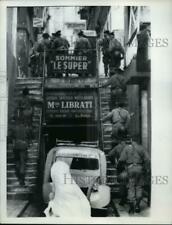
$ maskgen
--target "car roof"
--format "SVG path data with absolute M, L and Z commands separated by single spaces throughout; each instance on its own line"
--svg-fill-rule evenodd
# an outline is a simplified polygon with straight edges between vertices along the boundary
M 60 156 L 67 157 L 71 156 L 72 157 L 91 158 L 99 158 L 99 153 L 102 152 L 100 149 L 91 147 L 77 146 L 71 146 L 67 145 L 69 146 L 61 145 L 63 146 L 58 146 L 53 149 L 56 151 L 56 156 Z

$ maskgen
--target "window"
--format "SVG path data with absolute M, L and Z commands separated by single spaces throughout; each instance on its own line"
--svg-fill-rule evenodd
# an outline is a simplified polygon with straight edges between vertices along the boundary
M 86 170 L 97 170 L 99 167 L 98 159 L 88 158 L 78 158 L 74 157 L 71 165 L 71 169 Z

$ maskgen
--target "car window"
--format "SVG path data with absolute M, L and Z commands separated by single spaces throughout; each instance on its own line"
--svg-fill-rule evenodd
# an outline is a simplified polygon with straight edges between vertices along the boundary
M 83 170 L 81 169 L 88 170 L 95 170 L 99 169 L 99 166 L 98 159 L 92 158 L 84 158 L 74 157 L 71 164 L 71 169 L 76 169 Z

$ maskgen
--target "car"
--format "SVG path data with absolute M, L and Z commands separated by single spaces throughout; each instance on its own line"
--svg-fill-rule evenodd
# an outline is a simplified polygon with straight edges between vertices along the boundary
M 68 143 L 62 142 L 64 143 L 59 143 L 53 148 L 48 153 L 45 165 L 43 187 L 43 198 L 45 203 L 49 203 L 49 195 L 52 189 L 51 177 L 50 176 L 50 171 L 53 164 L 56 161 L 56 157 L 61 157 L 72 158 L 72 162 L 70 168 L 70 170 L 72 177 L 79 186 L 83 192 L 87 197 L 90 203 L 92 209 L 101 210 L 106 209 L 106 207 L 110 202 L 110 187 L 106 185 L 106 171 L 107 167 L 106 158 L 104 152 L 99 149 L 96 145 L 90 145 L 82 143 L 78 144 Z M 66 181 L 70 182 L 65 177 Z

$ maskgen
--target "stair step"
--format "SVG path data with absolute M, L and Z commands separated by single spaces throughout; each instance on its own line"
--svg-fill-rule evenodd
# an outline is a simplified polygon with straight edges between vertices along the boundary
M 18 179 L 17 177 L 7 177 L 7 186 L 9 184 L 14 185 L 18 185 L 19 184 Z M 31 184 L 36 183 L 37 177 L 35 176 L 31 177 L 27 176 L 25 176 L 25 181 L 28 183 L 33 183 Z
M 43 78 L 17 78 L 16 80 L 16 84 L 21 84 L 26 85 L 24 84 L 38 83 L 42 83 Z
M 8 184 L 7 188 L 7 192 L 11 192 L 12 194 L 12 192 L 19 193 L 24 193 L 28 192 L 26 193 L 30 192 L 28 193 L 34 192 L 35 188 L 36 188 L 36 184 L 31 184 L 26 182 L 26 188 L 20 187 L 22 186 L 18 183 L 19 184 L 15 183 L 17 184 Z
M 32 154 L 30 151 L 27 155 L 27 157 L 26 161 L 29 162 L 35 162 L 36 161 L 38 157 L 38 154 L 35 150 Z M 12 160 L 14 160 L 14 154 L 13 153 L 9 153 L 8 156 L 7 161 L 10 162 Z
M 31 149 L 35 150 L 34 149 L 36 150 L 38 146 L 38 142 L 34 140 L 32 140 L 32 142 L 29 146 L 29 150 L 33 150 Z M 6 151 L 12 151 L 13 147 L 13 144 L 9 143 L 8 146 L 8 150 Z
M 27 153 L 27 157 L 30 158 L 39 156 L 38 155 L 38 149 L 28 149 Z M 12 150 L 11 150 L 7 152 L 7 157 L 10 158 L 14 158 L 14 154 Z
M 114 187 L 119 188 L 119 183 L 116 182 L 118 181 L 113 181 L 115 182 L 107 182 L 107 185 L 111 187 Z
M 10 200 L 18 200 L 16 199 L 21 200 L 27 200 L 31 198 L 29 197 L 33 195 L 33 193 L 31 192 L 25 192 L 21 193 L 13 192 L 7 192 L 7 199 Z
M 110 149 L 112 149 L 112 143 L 110 142 L 111 143 L 106 143 L 104 140 L 104 148 L 105 150 Z
M 37 172 L 36 167 L 34 171 L 34 169 L 30 170 L 26 170 L 25 174 L 26 174 L 27 177 L 32 177 L 37 176 Z M 16 174 L 15 170 L 8 170 L 7 173 L 7 177 L 12 178 L 16 178 Z
M 33 117 L 38 118 L 40 118 L 40 114 L 42 113 L 39 112 L 35 112 L 34 110 L 33 115 Z
M 42 102 L 42 97 L 33 95 L 31 99 L 31 100 L 39 102 Z M 20 100 L 22 98 L 18 96 L 18 98 L 16 95 L 15 100 L 16 102 Z
M 107 175 L 117 175 L 117 170 L 114 168 L 107 168 Z
M 26 162 L 26 168 L 29 169 L 37 168 L 37 162 Z M 8 161 L 7 166 L 7 170 L 9 170 L 15 168 L 15 163 L 13 162 L 9 163 Z
M 115 186 L 112 186 L 111 189 L 111 193 L 114 193 L 119 194 L 120 193 L 119 186 L 119 185 Z
M 104 140 L 111 141 L 112 143 L 112 138 L 110 133 L 106 134 L 104 134 Z
M 38 96 L 40 96 L 41 98 L 42 94 L 41 85 L 39 88 L 38 86 L 35 90 L 35 87 L 33 91 L 33 88 L 30 88 L 29 93 L 30 98 L 35 95 Z M 15 92 L 16 90 L 15 97 L 23 96 L 22 95 L 23 88 L 19 89 L 20 88 L 16 88 Z
M 30 154 L 31 153 L 37 154 L 36 153 L 38 152 L 38 148 L 34 147 L 35 148 L 28 148 L 27 152 Z M 9 149 L 8 147 L 7 153 L 9 154 L 13 154 L 13 149 L 11 146 Z
M 110 175 L 112 176 L 107 176 L 107 183 L 116 184 L 117 184 L 117 176 L 115 175 Z
M 101 103 L 104 102 L 108 102 L 109 103 L 110 98 L 110 94 L 104 95 L 106 94 L 102 94 L 101 97 Z
M 104 116 L 108 114 L 110 111 L 109 104 L 102 106 L 101 109 L 101 115 L 105 114 L 104 115 Z
M 109 106 L 109 102 L 107 101 L 101 101 L 101 105 L 103 109 L 104 107 L 105 106 Z
M 37 118 L 33 117 L 32 119 L 32 123 L 36 122 L 39 123 L 40 122 L 40 118 Z

